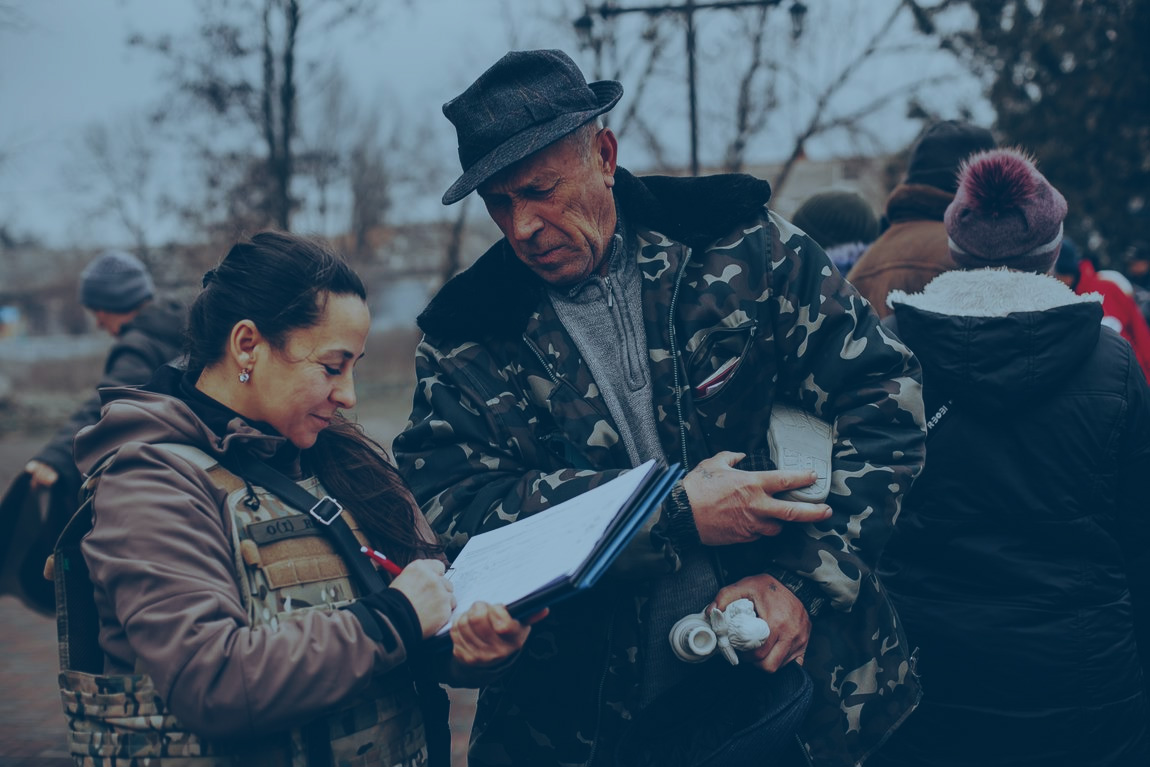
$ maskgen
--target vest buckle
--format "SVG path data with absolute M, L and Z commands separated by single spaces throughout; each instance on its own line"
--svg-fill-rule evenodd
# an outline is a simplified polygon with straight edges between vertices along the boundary
M 315 519 L 326 526 L 330 525 L 339 516 L 343 509 L 342 505 L 336 500 L 329 496 L 325 496 L 309 509 L 309 514 Z

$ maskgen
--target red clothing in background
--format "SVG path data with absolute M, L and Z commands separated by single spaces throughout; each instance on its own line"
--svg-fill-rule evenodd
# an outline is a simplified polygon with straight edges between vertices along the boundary
M 1098 277 L 1092 264 L 1084 259 L 1079 264 L 1079 279 L 1074 291 L 1080 295 L 1087 293 L 1097 293 L 1103 296 L 1103 323 L 1118 331 L 1131 345 L 1145 377 L 1150 381 L 1150 328 L 1133 298 L 1129 296 L 1116 284 Z

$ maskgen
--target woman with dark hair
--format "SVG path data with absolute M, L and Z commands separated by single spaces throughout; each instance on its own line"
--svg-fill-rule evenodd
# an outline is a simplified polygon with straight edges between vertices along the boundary
M 218 266 L 207 273 L 189 317 L 187 370 L 164 367 L 146 387 L 111 391 L 101 421 L 79 433 L 76 448 L 92 523 L 80 547 L 94 590 L 104 669 L 69 668 L 74 652 L 62 652 L 64 696 L 77 763 L 91 755 L 212 764 L 388 765 L 447 764 L 446 699 L 435 679 L 474 684 L 494 672 L 521 647 L 530 629 L 498 606 L 479 605 L 452 622 L 453 652 L 436 654 L 424 645 L 448 620 L 455 602 L 436 540 L 382 448 L 342 415 L 356 404 L 352 370 L 364 351 L 370 321 L 363 284 L 350 268 L 317 242 L 285 233 L 264 232 L 234 246 Z M 369 590 L 377 576 L 368 560 L 328 535 L 328 530 L 268 482 L 247 475 L 254 462 L 276 470 L 320 505 L 334 497 L 335 523 L 355 543 L 383 552 L 396 574 L 385 589 Z

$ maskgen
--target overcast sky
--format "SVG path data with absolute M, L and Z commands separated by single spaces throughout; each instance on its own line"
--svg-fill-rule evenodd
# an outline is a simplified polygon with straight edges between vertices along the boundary
M 193 0 L 0 0 L 0 221 L 17 234 L 29 233 L 53 245 L 96 244 L 122 237 L 122 230 L 86 218 L 68 169 L 77 159 L 83 130 L 96 122 L 114 126 L 153 107 L 166 91 L 158 58 L 125 44 L 130 33 L 182 32 L 197 21 Z M 454 139 L 438 108 L 510 47 L 561 47 L 573 54 L 591 76 L 589 58 L 578 51 L 566 19 L 580 4 L 571 0 L 417 0 L 405 6 L 395 2 L 381 14 L 379 25 L 366 29 L 347 24 L 320 42 L 323 51 L 335 51 L 357 95 L 366 102 L 382 103 L 408 117 L 413 125 L 439 125 L 426 139 L 438 143 L 455 170 Z M 672 88 L 666 97 L 668 146 L 686 160 L 683 94 Z M 916 127 L 894 115 L 882 133 L 891 150 L 912 137 Z M 721 57 L 722 37 L 714 37 L 701 43 L 701 65 L 713 66 Z M 967 81 L 938 97 L 968 102 L 977 98 L 977 86 Z M 826 66 L 846 46 L 827 44 Z M 872 11 L 885 1 L 845 2 Z M 813 12 L 823 0 L 811 0 L 811 21 L 819 21 Z M 889 75 L 869 78 L 875 89 Z M 859 30 L 842 29 L 839 37 L 846 39 Z M 858 98 L 866 97 L 869 88 L 856 87 Z M 703 89 L 727 84 L 702 82 Z M 907 69 L 904 62 L 887 73 Z M 718 30 L 718 19 L 706 23 Z
M 116 237 L 116 231 L 82 218 L 68 168 L 76 157 L 84 128 L 98 122 L 114 126 L 151 108 L 166 91 L 159 58 L 125 44 L 130 33 L 183 32 L 197 21 L 193 0 L 0 0 L 0 5 L 15 6 L 0 22 L 9 21 L 0 31 L 0 220 L 17 233 L 31 233 L 55 245 L 84 244 L 89 237 Z M 324 44 L 337 52 L 354 88 L 368 101 L 382 100 L 408 113 L 438 109 L 438 104 L 460 90 L 507 48 L 507 37 L 498 21 L 503 14 L 503 0 L 420 0 L 405 6 L 396 2 L 380 16 L 379 23 L 366 31 L 350 24 L 336 30 Z M 530 12 L 516 21 L 534 45 L 570 47 L 571 34 L 537 19 L 534 0 L 512 0 Z

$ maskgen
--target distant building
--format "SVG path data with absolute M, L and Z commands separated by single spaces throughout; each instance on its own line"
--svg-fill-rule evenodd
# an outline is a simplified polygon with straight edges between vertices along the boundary
M 59 251 L 30 246 L 4 248 L 0 260 L 0 305 L 17 311 L 22 321 L 20 330 L 30 335 L 83 333 L 89 326 L 77 299 L 77 279 L 84 265 L 98 253 L 94 250 Z
M 892 168 L 898 165 L 899 161 L 896 156 L 883 155 L 875 157 L 858 157 L 836 158 L 816 161 L 807 159 L 801 160 L 793 167 L 784 187 L 776 191 L 771 201 L 771 207 L 788 219 L 803 201 L 813 194 L 830 189 L 850 190 L 856 192 L 869 202 L 877 215 L 882 214 L 887 197 L 900 176 L 892 173 Z M 749 167 L 747 172 L 773 182 L 781 169 L 781 163 Z
M 13 337 L 22 334 L 24 325 L 22 315 L 18 306 L 12 304 L 0 305 L 0 339 Z
M 814 193 L 831 189 L 839 189 L 857 192 L 873 206 L 877 216 L 883 212 L 888 195 L 901 178 L 905 168 L 905 157 L 901 154 L 886 154 L 871 157 L 859 156 L 813 160 L 803 157 L 793 166 L 784 186 L 776 189 L 776 180 L 783 167 L 781 163 L 769 163 L 746 166 L 742 172 L 770 181 L 773 191 L 769 207 L 788 219 L 803 201 Z M 700 175 L 724 172 L 717 168 L 703 168 Z M 678 174 L 674 171 L 661 170 L 657 172 L 685 175 L 685 170 Z M 633 170 L 639 175 L 655 171 Z

